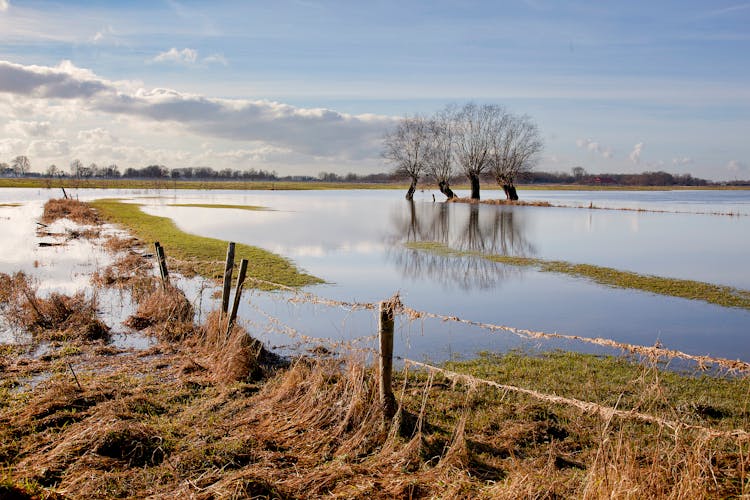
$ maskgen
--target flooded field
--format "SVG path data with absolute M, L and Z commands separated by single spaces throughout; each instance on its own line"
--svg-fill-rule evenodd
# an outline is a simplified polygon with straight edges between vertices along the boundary
M 398 292 L 403 302 L 414 309 L 486 323 L 590 337 L 602 337 L 642 345 L 659 344 L 691 353 L 749 360 L 750 311 L 628 289 L 610 288 L 586 279 L 487 261 L 477 255 L 496 254 L 597 265 L 627 271 L 750 289 L 745 255 L 750 247 L 750 191 L 603 192 L 522 191 L 522 199 L 546 201 L 571 208 L 501 206 L 433 203 L 431 192 L 418 192 L 414 204 L 406 203 L 400 191 L 255 192 L 251 191 L 111 191 L 81 190 L 75 194 L 82 200 L 117 196 L 142 205 L 147 213 L 171 218 L 186 232 L 262 247 L 292 259 L 298 266 L 327 282 L 305 289 L 320 297 L 349 302 L 378 302 Z M 309 348 L 309 340 L 298 346 L 300 335 L 337 341 L 371 336 L 377 327 L 372 310 L 354 310 L 290 300 L 292 293 L 255 291 L 241 304 L 240 317 L 248 329 L 270 346 Z M 1 190 L 0 203 L 22 203 L 19 207 L 2 207 L 0 222 L 12 237 L 5 239 L 2 272 L 29 271 L 51 288 L 78 286 L 76 279 L 86 273 L 75 256 L 76 247 L 36 248 L 34 218 L 46 198 L 60 195 L 55 190 Z M 452 322 L 399 318 L 396 353 L 438 361 L 458 357 L 471 357 L 484 350 L 565 348 L 590 352 L 593 348 L 574 342 L 539 342 Z M 438 242 L 467 255 L 449 256 L 407 247 L 408 242 Z M 265 211 L 181 206 L 176 204 L 219 204 L 266 207 Z M 192 298 L 210 308 L 212 289 L 194 289 Z M 56 268 L 47 272 L 42 262 L 59 252 Z M 94 266 L 105 258 L 95 253 L 81 260 Z M 650 210 L 644 211 L 575 208 L 588 206 Z M 484 198 L 501 198 L 499 192 L 485 191 Z M 731 213 L 736 215 L 710 215 L 706 213 Z

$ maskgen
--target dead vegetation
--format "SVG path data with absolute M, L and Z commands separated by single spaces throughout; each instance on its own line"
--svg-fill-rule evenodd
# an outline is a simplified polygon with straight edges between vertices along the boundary
M 104 240 L 103 247 L 108 251 L 114 253 L 133 250 L 136 247 L 141 245 L 141 241 L 136 238 L 130 237 L 122 237 L 114 235 L 110 235 Z
M 401 373 L 396 380 L 399 408 L 393 426 L 384 426 L 374 373 L 358 360 L 319 360 L 302 358 L 258 381 L 218 382 L 192 347 L 170 349 L 166 346 L 147 353 L 123 353 L 115 365 L 109 360 L 93 358 L 87 369 L 79 368 L 83 391 L 72 380 L 69 373 L 61 372 L 29 394 L 4 395 L 0 410 L 0 458 L 9 468 L 13 485 L 27 485 L 71 498 L 153 497 L 158 498 L 557 498 L 695 498 L 739 496 L 746 492 L 749 444 L 740 440 L 700 437 L 688 431 L 676 433 L 651 425 L 619 420 L 607 420 L 569 408 L 482 388 L 472 390 L 425 373 Z M 101 371 L 107 361 L 115 370 Z
M 100 224 L 100 220 L 95 210 L 87 203 L 69 198 L 51 199 L 45 203 L 43 214 L 41 219 L 43 223 L 48 224 L 57 220 L 65 218 L 80 224 L 89 225 L 96 225 Z
M 91 341 L 108 339 L 109 329 L 97 316 L 97 301 L 95 296 L 87 298 L 82 292 L 69 296 L 53 292 L 47 298 L 38 296 L 36 287 L 24 273 L 17 273 L 12 276 L 0 273 L 0 298 L 4 304 L 3 311 L 5 318 L 12 324 L 30 333 L 38 341 L 68 341 L 72 340 Z
M 193 324 L 194 309 L 191 303 L 180 289 L 169 284 L 159 285 L 155 282 L 153 290 L 140 301 L 136 313 L 127 320 L 125 324 L 136 330 L 143 330 L 165 342 L 181 341 L 194 334 L 195 328 Z

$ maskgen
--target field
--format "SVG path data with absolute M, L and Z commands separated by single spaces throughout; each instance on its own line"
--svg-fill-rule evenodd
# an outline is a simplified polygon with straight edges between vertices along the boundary
M 39 294 L 35 282 L 20 274 L 0 276 L 3 319 L 32 335 L 32 345 L 2 345 L 0 401 L 0 459 L 4 464 L 0 494 L 15 498 L 193 497 L 198 498 L 644 498 L 728 498 L 750 494 L 749 365 L 708 358 L 688 371 L 669 368 L 670 353 L 660 349 L 627 350 L 618 357 L 554 351 L 543 354 L 514 351 L 433 365 L 398 357 L 392 385 L 397 405 L 394 419 L 386 418 L 379 394 L 379 374 L 370 350 L 345 345 L 319 347 L 300 356 L 281 358 L 262 345 L 240 323 L 228 328 L 226 316 L 214 311 L 198 315 L 182 290 L 161 282 L 153 272 L 154 263 L 143 244 L 158 234 L 176 270 L 182 262 L 211 263 L 204 275 L 215 279 L 227 242 L 197 240 L 133 205 L 107 200 L 91 204 L 54 200 L 46 204 L 45 224 L 63 216 L 97 228 L 103 219 L 133 227 L 133 235 L 97 239 L 96 231 L 83 232 L 112 252 L 114 262 L 92 276 L 93 289 L 116 288 L 133 297 L 138 307 L 127 323 L 156 342 L 150 349 L 116 347 L 110 336 L 111 326 L 101 322 L 96 295 Z M 249 277 L 271 281 L 289 276 L 286 285 L 296 286 L 293 269 L 266 276 L 252 268 Z M 403 308 L 397 312 L 419 322 L 419 312 Z
M 222 181 L 200 180 L 138 179 L 61 179 L 39 178 L 0 178 L 0 187 L 36 188 L 99 189 L 187 189 L 210 190 L 320 190 L 343 189 L 396 189 L 406 191 L 409 184 L 405 182 L 387 183 L 325 182 L 320 181 L 308 182 L 284 181 L 277 182 L 265 181 Z M 552 190 L 599 191 L 624 191 L 713 190 L 749 190 L 750 186 L 640 186 L 557 184 L 518 184 L 519 191 L 527 190 L 540 191 Z M 418 189 L 438 190 L 437 184 L 428 181 L 418 184 Z M 451 187 L 455 190 L 469 190 L 469 183 L 459 183 Z M 493 183 L 484 185 L 482 189 L 499 190 L 499 186 Z

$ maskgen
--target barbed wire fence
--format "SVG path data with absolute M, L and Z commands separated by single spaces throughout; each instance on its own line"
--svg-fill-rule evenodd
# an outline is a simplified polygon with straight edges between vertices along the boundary
M 594 414 L 607 421 L 615 417 L 626 420 L 635 420 L 667 428 L 678 434 L 682 429 L 695 431 L 708 438 L 731 438 L 745 441 L 750 440 L 750 433 L 743 429 L 720 430 L 661 417 L 633 409 L 626 410 L 597 403 L 548 393 L 460 373 L 424 362 L 393 354 L 394 323 L 397 316 L 404 317 L 409 321 L 429 319 L 466 325 L 495 333 L 513 335 L 520 338 L 542 340 L 561 340 L 585 343 L 613 349 L 641 356 L 655 365 L 660 361 L 678 359 L 694 363 L 701 371 L 713 366 L 744 377 L 750 374 L 750 362 L 706 355 L 696 355 L 658 345 L 648 346 L 620 342 L 612 339 L 539 331 L 483 322 L 414 309 L 403 304 L 398 293 L 378 303 L 345 301 L 322 297 L 313 293 L 270 281 L 252 277 L 244 277 L 244 282 L 255 284 L 257 288 L 287 292 L 286 296 L 271 295 L 292 305 L 309 304 L 341 309 L 349 313 L 360 311 L 373 311 L 377 314 L 378 332 L 342 340 L 306 335 L 250 301 L 250 307 L 267 322 L 266 331 L 272 330 L 296 341 L 296 346 L 309 345 L 325 348 L 328 353 L 358 353 L 378 360 L 379 394 L 386 421 L 392 418 L 396 406 L 392 385 L 393 360 L 403 363 L 405 372 L 409 366 L 426 371 L 431 379 L 437 373 L 472 390 L 481 385 L 526 396 L 544 402 L 576 408 L 585 414 Z M 231 278 L 231 272 L 225 272 L 225 285 Z M 232 269 L 228 257 L 226 269 Z M 377 340 L 378 347 L 372 347 Z

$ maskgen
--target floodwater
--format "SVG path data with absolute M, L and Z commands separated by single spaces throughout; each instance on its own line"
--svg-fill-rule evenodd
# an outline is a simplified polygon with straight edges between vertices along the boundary
M 555 333 L 605 338 L 642 345 L 662 344 L 672 349 L 750 361 L 750 311 L 598 285 L 584 279 L 493 263 L 476 257 L 447 257 L 405 248 L 405 241 L 439 241 L 454 249 L 593 264 L 647 274 L 703 281 L 750 289 L 747 255 L 750 244 L 750 191 L 570 192 L 531 191 L 520 193 L 524 200 L 543 200 L 571 208 L 519 207 L 455 204 L 433 203 L 431 192 L 418 192 L 414 204 L 406 202 L 401 191 L 150 191 L 113 191 L 79 190 L 79 198 L 126 197 L 144 205 L 146 212 L 172 218 L 181 229 L 192 233 L 259 246 L 288 257 L 300 267 L 328 282 L 306 289 L 319 296 L 342 301 L 378 302 L 398 292 L 404 304 L 415 309 L 475 321 Z M 253 292 L 241 303 L 240 316 L 250 331 L 270 345 L 292 349 L 303 335 L 339 341 L 375 334 L 375 312 L 287 301 L 292 294 Z M 482 350 L 561 348 L 603 352 L 579 343 L 533 341 L 452 322 L 398 319 L 397 354 L 432 361 L 471 356 Z M 209 203 L 266 206 L 268 211 L 172 207 L 171 203 Z M 0 190 L 0 203 L 27 196 L 26 200 L 58 195 L 44 190 Z M 647 209 L 689 213 L 662 213 L 574 208 L 591 204 L 598 207 Z M 484 198 L 500 198 L 498 191 L 484 191 Z M 707 212 L 733 213 L 737 216 L 711 215 Z

